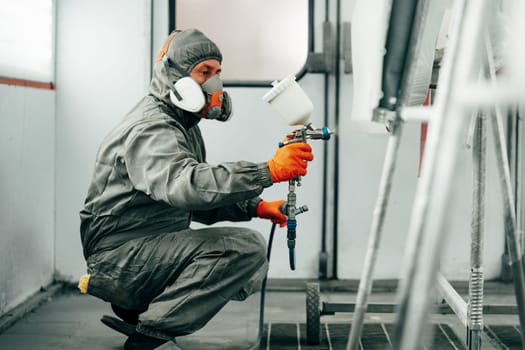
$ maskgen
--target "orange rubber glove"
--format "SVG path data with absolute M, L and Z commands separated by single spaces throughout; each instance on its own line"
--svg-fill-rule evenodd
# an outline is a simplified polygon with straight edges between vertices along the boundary
M 312 149 L 310 145 L 304 142 L 298 142 L 296 143 L 292 143 L 277 149 L 272 159 L 267 162 L 272 180 L 274 182 L 288 181 L 297 177 L 306 175 L 307 171 L 307 161 L 312 161 L 313 159 Z
M 278 224 L 282 227 L 286 226 L 286 217 L 281 211 L 281 207 L 285 201 L 284 200 L 270 201 L 263 201 L 265 200 L 259 202 L 256 209 L 256 213 L 257 217 L 266 219 L 270 219 L 272 223 Z

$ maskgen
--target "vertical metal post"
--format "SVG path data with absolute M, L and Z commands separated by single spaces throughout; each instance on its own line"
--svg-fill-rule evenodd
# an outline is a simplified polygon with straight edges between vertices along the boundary
M 473 190 L 471 230 L 471 267 L 469 285 L 468 319 L 467 330 L 467 343 L 469 350 L 481 350 L 481 337 L 483 329 L 483 281 L 484 283 L 482 263 L 483 238 L 485 223 L 485 199 L 486 177 L 486 117 L 483 112 L 479 112 L 476 119 L 475 126 L 473 144 Z
M 525 146 L 523 143 L 523 122 L 520 116 L 518 106 L 511 106 L 508 110 L 506 127 L 507 143 L 507 151 L 514 198 L 516 217 L 516 230 L 518 234 L 520 246 L 523 254 L 525 253 L 524 248 L 525 243 L 524 238 L 523 223 L 524 225 L 523 196 L 523 184 L 521 180 L 524 176 L 523 171 L 523 150 Z
M 500 112 L 496 112 L 496 116 L 492 118 L 493 124 L 493 131 L 496 145 L 497 161 L 501 179 L 501 183 L 503 188 L 504 216 L 505 232 L 507 239 L 507 246 L 513 274 L 515 291 L 519 315 L 522 344 L 525 344 L 525 280 L 523 262 L 523 257 L 519 244 L 516 226 L 516 217 L 515 213 L 513 195 L 510 182 L 510 174 L 508 168 L 508 164 L 503 157 L 506 152 L 502 145 L 502 141 L 504 137 L 503 125 Z
M 523 255 L 521 251 L 516 228 L 516 214 L 514 197 L 510 175 L 507 152 L 504 146 L 505 134 L 503 123 L 503 118 L 500 110 L 496 106 L 495 115 L 491 117 L 494 140 L 494 144 L 496 151 L 496 162 L 498 166 L 502 191 L 504 213 L 505 233 L 509 257 L 512 267 L 512 275 L 514 279 L 514 289 L 516 296 L 516 300 L 520 322 L 521 338 L 521 343 L 525 345 L 525 278 L 523 262 Z M 489 69 L 493 79 L 495 78 L 494 66 L 491 64 L 492 52 L 493 51 L 489 50 Z M 491 44 L 487 42 L 487 48 Z
M 488 17 L 488 0 L 455 1 L 455 26 L 451 32 L 448 50 L 445 54 L 440 76 L 433 115 L 430 120 L 428 151 L 424 160 L 421 179 L 416 193 L 409 231 L 408 265 L 403 274 L 398 294 L 398 309 L 393 343 L 394 349 L 411 350 L 420 349 L 428 328 L 428 318 L 430 310 L 430 300 L 436 280 L 439 262 L 446 237 L 445 219 L 449 213 L 452 176 L 457 162 L 457 154 L 462 144 L 461 131 L 466 128 L 468 111 L 465 106 L 458 101 L 458 93 L 465 84 L 475 81 L 479 68 L 480 40 L 483 36 Z
M 506 148 L 504 147 L 505 139 L 505 134 L 502 114 L 500 109 L 497 105 L 494 109 L 495 115 L 491 117 L 496 155 L 496 160 L 499 173 L 503 199 L 505 232 L 509 256 L 512 267 L 513 279 L 520 323 L 521 342 L 525 345 L 525 276 L 523 262 L 523 254 L 520 246 L 518 234 L 516 227 L 516 216 L 514 196 L 513 192 Z M 495 66 L 493 58 L 493 53 L 490 41 L 487 36 L 485 41 L 489 67 L 489 73 L 492 81 L 495 82 Z
M 514 175 L 513 160 L 514 153 L 512 136 L 514 133 L 514 129 L 513 131 L 514 124 L 511 116 L 512 112 L 508 109 L 507 115 L 506 136 L 506 140 L 505 144 L 508 158 L 507 159 L 509 166 L 510 173 L 511 179 L 515 179 Z M 512 282 L 513 278 L 511 265 L 512 263 L 508 249 L 508 239 L 506 235 L 504 244 L 505 248 L 501 257 L 501 266 L 500 279 L 504 282 Z M 487 70 L 487 78 L 491 79 L 490 78 L 490 74 Z M 523 243 L 520 239 L 520 246 L 523 247 Z M 518 222 L 515 223 L 518 225 Z
M 516 156 L 516 178 L 517 178 L 515 191 L 516 193 L 516 201 L 517 205 L 516 209 L 517 213 L 517 227 L 520 237 L 520 241 L 522 249 L 522 254 L 524 254 L 525 244 L 525 184 L 523 179 L 525 178 L 525 123 L 523 119 L 522 109 L 521 111 L 519 107 L 515 109 L 517 123 L 516 130 L 517 133 L 516 138 L 517 149 Z
M 403 123 L 397 112 L 395 119 L 391 127 L 385 159 L 382 172 L 378 195 L 373 214 L 371 230 L 363 269 L 360 281 L 351 329 L 346 349 L 349 350 L 355 350 L 359 348 L 360 337 L 362 332 L 363 321 L 367 306 L 367 301 L 371 291 L 373 282 L 373 271 L 379 248 L 379 244 L 382 231 L 392 185 L 399 146 L 401 140 Z
M 176 0 L 169 0 L 168 7 L 168 35 L 174 30 L 176 29 Z

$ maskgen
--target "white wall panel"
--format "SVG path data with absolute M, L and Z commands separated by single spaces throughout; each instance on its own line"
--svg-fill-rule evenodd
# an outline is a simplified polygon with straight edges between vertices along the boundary
M 0 119 L 1 123 L 0 146 L 0 285 L 0 316 L 39 290 L 41 286 L 47 286 L 52 280 L 54 268 L 54 135 L 55 91 L 0 85 Z
M 61 278 L 75 280 L 86 270 L 81 248 L 79 229 L 80 221 L 79 216 L 92 174 L 96 152 L 100 142 L 113 125 L 131 109 L 146 92 L 149 84 L 150 48 L 150 5 L 149 1 L 103 0 L 87 1 L 61 0 L 57 3 L 57 137 L 57 226 L 56 269 Z

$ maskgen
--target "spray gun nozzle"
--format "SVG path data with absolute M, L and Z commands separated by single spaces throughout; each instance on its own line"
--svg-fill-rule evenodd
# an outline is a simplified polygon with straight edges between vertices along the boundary
M 279 147 L 282 147 L 288 144 L 298 142 L 304 142 L 309 139 L 314 140 L 329 140 L 334 133 L 335 132 L 327 127 L 319 128 L 312 128 L 311 123 L 301 129 L 297 129 L 287 133 L 286 138 L 284 141 L 279 142 Z

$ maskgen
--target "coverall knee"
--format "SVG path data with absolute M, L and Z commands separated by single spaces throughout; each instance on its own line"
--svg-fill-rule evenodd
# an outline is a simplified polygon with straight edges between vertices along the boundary
M 251 229 L 235 227 L 212 227 L 195 230 L 191 229 L 133 240 L 111 251 L 107 251 L 88 258 L 88 265 L 91 276 L 88 292 L 123 308 L 145 310 L 140 316 L 137 328 L 142 333 L 159 338 L 167 339 L 192 333 L 201 328 L 231 299 L 242 300 L 259 289 L 268 269 L 266 257 L 266 242 L 261 234 Z

